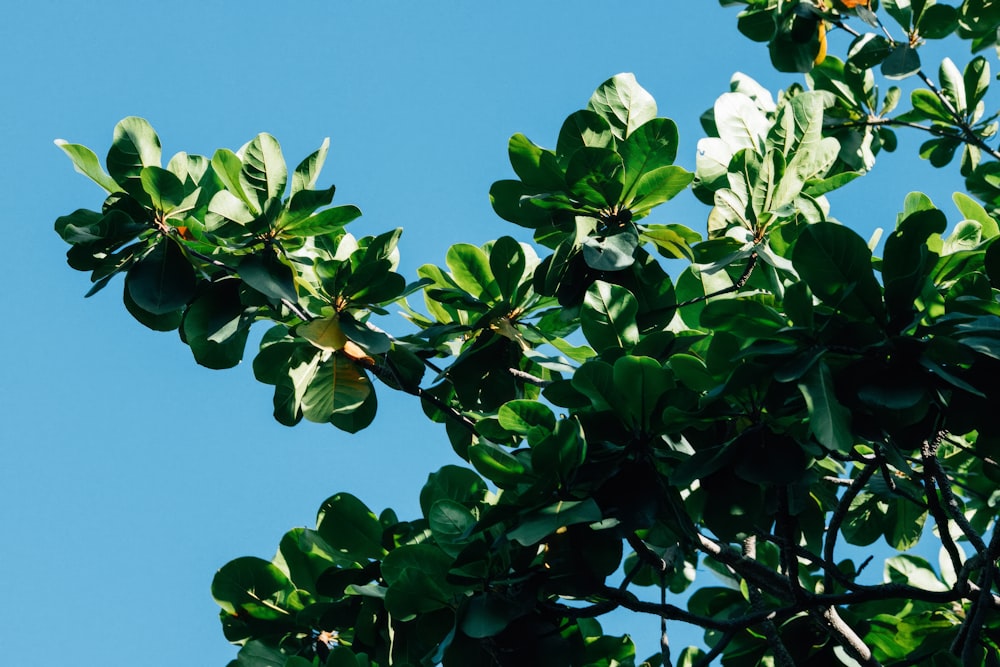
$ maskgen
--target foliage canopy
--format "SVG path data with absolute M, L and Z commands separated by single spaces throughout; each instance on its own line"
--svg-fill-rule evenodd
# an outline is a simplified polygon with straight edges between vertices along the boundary
M 416 665 L 629 665 L 637 662 L 631 638 L 604 635 L 597 617 L 621 609 L 705 628 L 705 647 L 681 651 L 677 665 L 781 665 L 1000 665 L 996 514 L 1000 428 L 989 409 L 1000 388 L 1000 155 L 989 144 L 998 127 L 984 105 L 992 76 L 984 55 L 960 67 L 945 58 L 934 81 L 921 66 L 923 41 L 955 36 L 977 51 L 996 46 L 1000 4 L 984 0 L 962 2 L 722 0 L 740 7 L 739 30 L 767 44 L 777 70 L 806 72 L 806 86 L 794 85 L 775 97 L 742 73 L 704 116 L 694 174 L 675 164 L 679 132 L 630 73 L 600 84 L 584 108 L 567 116 L 550 150 L 517 133 L 507 145 L 514 178 L 495 182 L 489 194 L 496 215 L 532 233 L 533 245 L 505 236 L 483 245 L 454 244 L 441 265 L 425 264 L 410 283 L 397 270 L 399 229 L 359 239 L 346 230 L 361 210 L 333 203 L 335 188 L 318 185 L 328 141 L 289 173 L 277 139 L 262 133 L 236 151 L 220 149 L 210 158 L 178 152 L 163 167 L 160 139 L 145 120 L 133 116 L 118 123 L 104 166 L 90 148 L 58 141 L 75 166 L 107 192 L 101 211 L 80 209 L 55 221 L 72 267 L 91 274 L 92 295 L 124 273 L 123 304 L 140 323 L 159 331 L 177 330 L 200 365 L 221 370 L 241 363 L 252 324 L 269 322 L 252 365 L 257 380 L 274 387 L 273 417 L 289 427 L 304 419 L 356 433 L 375 420 L 381 387 L 413 395 L 445 430 L 460 463 L 431 473 L 419 497 L 420 517 L 402 519 L 390 508 L 377 514 L 352 494 L 333 494 L 319 509 L 315 528 L 289 530 L 272 560 L 241 557 L 220 568 L 212 586 L 226 638 L 242 646 L 233 667 Z M 881 248 L 833 218 L 825 195 L 873 169 L 880 150 L 894 151 L 899 128 L 928 134 L 919 154 L 940 168 L 958 158 L 969 194 L 956 193 L 951 216 L 919 192 L 908 195 Z M 707 230 L 650 222 L 652 212 L 688 188 L 709 208 Z M 892 549 L 873 581 L 855 549 L 877 543 Z M 698 566 L 715 572 L 722 584 L 699 586 L 682 609 L 669 600 L 692 586 Z M 392 308 L 403 308 L 412 331 L 392 335 L 374 324 Z M 843 61 L 827 54 L 827 35 L 836 30 L 853 36 Z M 912 82 L 908 110 L 895 113 L 904 93 L 894 85 L 881 95 L 875 77 Z M 905 552 L 934 539 L 941 545 L 939 564 Z M 666 640 L 648 665 L 671 663 Z

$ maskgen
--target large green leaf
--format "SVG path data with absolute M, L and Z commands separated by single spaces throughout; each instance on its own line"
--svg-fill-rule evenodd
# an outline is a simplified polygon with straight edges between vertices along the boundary
M 447 465 L 428 476 L 428 480 L 421 490 L 420 495 L 420 505 L 423 515 L 427 517 L 434 503 L 442 499 L 449 499 L 460 503 L 464 506 L 470 507 L 479 503 L 487 492 L 488 488 L 485 483 L 474 471 L 454 465 Z
M 621 156 L 613 150 L 593 147 L 585 147 L 576 151 L 570 159 L 566 171 L 566 183 L 573 195 L 585 205 L 600 209 L 610 209 L 620 202 L 624 189 L 624 168 Z
M 581 501 L 561 501 L 530 513 L 525 516 L 518 527 L 508 533 L 509 538 L 525 546 L 529 546 L 537 543 L 563 527 L 580 523 L 593 523 L 602 520 L 602 513 L 596 502 L 591 497 Z
M 279 144 L 273 136 L 262 132 L 244 147 L 242 155 L 242 166 L 239 176 L 240 183 L 244 192 L 256 203 L 258 210 L 263 210 L 267 200 L 281 197 L 284 193 L 287 181 L 287 168 Z
M 808 411 L 808 423 L 810 431 L 822 445 L 833 451 L 846 455 L 853 448 L 854 440 L 851 429 L 851 415 L 838 400 L 835 393 L 831 373 L 826 363 L 820 361 L 812 366 L 803 376 L 798 388 L 805 399 Z
M 872 268 L 871 252 L 864 240 L 853 231 L 834 223 L 825 222 L 808 225 L 800 235 L 793 249 L 792 260 L 795 269 L 816 296 L 824 303 L 851 316 L 883 323 L 885 319 L 885 309 L 882 300 L 881 288 L 875 278 Z
M 121 191 L 121 187 L 104 171 L 95 153 L 85 146 L 77 144 L 71 144 L 61 139 L 56 139 L 55 144 L 69 156 L 72 161 L 76 171 L 86 176 L 110 193 Z
M 254 557 L 243 557 L 232 561 L 221 568 L 214 577 L 211 588 L 212 596 L 222 609 L 231 614 L 247 614 L 254 618 L 265 620 L 272 620 L 288 617 L 292 612 L 285 607 L 286 599 L 293 589 L 292 584 L 282 572 L 270 562 Z
M 185 198 L 185 189 L 183 184 L 177 176 L 171 172 L 158 166 L 146 166 L 140 172 L 140 179 L 143 190 L 148 194 L 154 208 L 158 211 L 168 213 L 181 204 Z
M 185 312 L 181 327 L 185 342 L 189 345 L 198 363 L 209 368 L 222 369 L 236 366 L 242 359 L 251 323 L 247 310 L 240 300 L 240 280 L 227 279 L 212 283 L 197 296 Z
M 671 119 L 655 118 L 640 126 L 620 145 L 618 151 L 622 158 L 625 171 L 625 193 L 626 201 L 632 195 L 639 180 L 643 175 L 660 167 L 672 165 L 677 153 L 678 137 L 676 124 Z
M 574 470 L 583 463 L 586 455 L 587 447 L 580 424 L 576 419 L 564 419 L 557 422 L 553 431 L 542 437 L 535 435 L 531 441 L 531 460 L 533 470 L 540 476 L 554 477 L 561 483 L 570 478 Z
M 525 277 L 527 262 L 524 250 L 516 240 L 508 236 L 503 236 L 495 241 L 489 252 L 489 266 L 500 293 L 504 300 L 514 305 L 515 296 L 520 292 L 522 281 Z
M 542 191 L 563 189 L 563 171 L 558 164 L 555 153 L 538 147 L 522 134 L 514 134 L 509 141 L 508 151 L 511 164 L 519 179 L 528 187 Z
M 341 354 L 334 353 L 319 365 L 302 398 L 302 407 L 303 415 L 307 420 L 320 423 L 329 421 L 334 413 L 347 413 L 359 408 L 373 391 L 371 383 L 366 374 L 355 365 L 352 361 Z
M 237 269 L 240 276 L 246 284 L 267 297 L 276 301 L 286 300 L 295 303 L 298 297 L 295 286 L 293 271 L 289 265 L 279 260 L 277 253 L 272 249 L 266 248 L 260 252 L 247 255 L 241 259 Z
M 635 318 L 638 311 L 638 302 L 631 292 L 623 287 L 601 281 L 595 281 L 587 291 L 581 313 L 581 327 L 588 342 L 598 352 L 615 347 L 629 349 L 639 341 L 639 333 Z
M 637 83 L 634 73 L 621 73 L 604 82 L 593 94 L 588 104 L 588 108 L 603 116 L 610 124 L 613 132 L 618 139 L 624 139 L 639 127 L 656 116 L 657 110 L 655 101 L 651 95 Z
M 292 180 L 291 191 L 293 195 L 301 191 L 310 190 L 314 189 L 320 173 L 325 163 L 329 148 L 330 141 L 328 137 L 323 140 L 320 148 L 303 160 L 295 169 L 292 176 Z
M 578 111 L 570 115 L 564 122 L 560 130 L 557 143 L 557 155 L 565 157 L 571 156 L 576 150 L 585 146 L 605 148 L 614 148 L 614 137 L 610 124 L 603 116 L 592 110 L 588 109 Z
M 142 167 L 161 166 L 161 147 L 159 139 L 152 127 L 145 119 L 133 116 L 125 118 L 116 125 L 112 144 L 106 159 L 106 166 L 111 177 L 127 191 L 134 195 L 142 190 L 139 180 Z
M 666 392 L 675 386 L 673 374 L 654 359 L 647 357 L 624 356 L 616 361 L 613 366 L 613 378 L 617 400 L 623 409 L 618 415 L 630 430 L 646 432 L 650 432 L 653 418 L 658 416 L 664 407 L 660 404 Z
M 457 285 L 473 296 L 484 301 L 491 301 L 498 300 L 501 296 L 499 287 L 490 267 L 490 262 L 485 252 L 478 247 L 470 244 L 461 243 L 451 246 L 446 255 L 446 263 Z
M 153 249 L 128 271 L 126 278 L 126 288 L 134 302 L 141 308 L 150 313 L 160 315 L 183 308 L 194 296 L 197 283 L 195 272 L 187 258 L 176 243 L 168 239 L 161 239 Z
M 382 544 L 383 528 L 375 515 L 362 501 L 349 493 L 339 493 L 325 500 L 318 512 L 316 530 L 320 537 L 333 548 L 351 558 L 356 562 L 364 564 L 371 559 L 380 559 L 386 554 Z

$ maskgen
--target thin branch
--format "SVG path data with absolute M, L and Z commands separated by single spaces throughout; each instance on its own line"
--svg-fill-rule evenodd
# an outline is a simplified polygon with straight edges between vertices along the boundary
M 510 375 L 527 383 L 540 387 L 545 387 L 552 383 L 551 381 L 543 379 L 518 369 L 512 368 L 508 368 L 507 370 Z
M 693 667 L 710 667 L 711 663 L 717 658 L 740 632 L 738 629 L 734 629 L 723 632 L 719 640 L 699 661 L 695 663 Z
M 775 659 L 780 667 L 795 667 L 795 663 L 781 639 L 776 624 L 771 620 L 766 620 L 761 624 L 764 635 Z M 755 586 L 747 586 L 750 599 L 750 607 L 752 611 L 758 611 L 764 608 L 764 599 L 760 590 Z M 744 557 L 756 560 L 756 536 L 752 535 L 743 540 L 742 551 Z
M 741 275 L 732 286 L 717 291 L 703 296 L 693 298 L 676 304 L 666 309 L 673 310 L 709 300 L 715 297 L 735 292 L 743 288 L 751 276 L 756 265 L 757 259 L 757 253 L 753 252 L 749 257 L 746 267 Z
M 837 539 L 840 532 L 840 528 L 853 501 L 867 484 L 876 471 L 876 466 L 870 465 L 865 465 L 850 487 L 845 490 L 831 518 L 824 543 L 824 560 L 830 563 L 834 563 L 834 553 Z M 828 569 L 824 575 L 824 590 L 832 590 L 832 576 Z
M 834 640 L 838 642 L 854 659 L 866 667 L 881 667 L 881 663 L 874 657 L 871 650 L 850 626 L 842 619 L 834 606 L 828 606 L 820 614 L 823 626 Z
M 921 456 L 923 465 L 922 478 L 928 503 L 929 512 L 935 519 L 943 546 L 947 552 L 953 568 L 957 573 L 962 567 L 962 556 L 960 551 L 951 536 L 948 517 L 940 503 L 933 473 L 933 469 L 940 443 L 940 438 L 934 438 L 923 442 L 921 448 Z

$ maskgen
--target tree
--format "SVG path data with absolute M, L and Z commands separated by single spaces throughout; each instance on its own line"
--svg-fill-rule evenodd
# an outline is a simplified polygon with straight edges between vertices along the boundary
M 318 186 L 327 143 L 288 173 L 279 143 L 266 133 L 210 158 L 179 153 L 162 166 L 160 139 L 146 121 L 131 116 L 118 124 L 104 167 L 85 146 L 59 142 L 74 164 L 108 193 L 100 211 L 79 210 L 56 221 L 73 268 L 91 272 L 93 294 L 124 273 L 123 303 L 136 320 L 155 330 L 177 330 L 200 365 L 225 369 L 241 362 L 252 324 L 270 322 L 252 366 L 257 379 L 274 387 L 274 418 L 290 427 L 304 418 L 356 433 L 377 417 L 377 387 L 411 394 L 444 429 L 461 463 L 431 473 L 418 501 L 422 516 L 401 520 L 392 509 L 376 514 L 354 495 L 334 494 L 319 509 L 316 527 L 287 532 L 274 559 L 239 558 L 222 567 L 212 584 L 227 639 L 242 645 L 235 666 L 446 664 L 634 665 L 632 639 L 604 635 L 596 618 L 619 609 L 704 627 L 706 647 L 684 649 L 679 665 L 724 664 L 997 665 L 1000 538 L 993 524 L 1000 430 L 988 414 L 1000 355 L 999 154 L 988 144 L 997 126 L 984 112 L 991 73 L 985 57 L 975 56 L 962 69 L 946 58 L 935 83 L 920 66 L 922 41 L 957 36 L 976 51 L 994 46 L 1000 19 L 995 3 L 817 2 L 740 1 L 740 31 L 768 45 L 778 70 L 806 72 L 806 83 L 774 96 L 742 75 L 705 115 L 695 174 L 675 165 L 678 132 L 632 75 L 620 74 L 599 85 L 584 109 L 569 115 L 550 150 L 516 134 L 507 146 L 515 178 L 496 182 L 489 193 L 497 215 L 533 234 L 534 245 L 506 236 L 484 245 L 455 244 L 440 267 L 427 263 L 412 283 L 397 273 L 399 229 L 360 239 L 345 231 L 361 210 L 333 203 L 335 189 Z M 920 155 L 945 168 L 958 151 L 969 194 L 955 194 L 956 223 L 919 192 L 908 196 L 881 250 L 833 218 L 824 195 L 873 169 L 879 151 L 896 149 L 895 128 L 927 133 Z M 707 231 L 648 222 L 651 212 L 688 187 L 709 207 Z M 878 574 L 845 545 L 864 546 L 884 540 L 894 551 Z M 889 80 L 921 81 L 910 93 L 911 109 L 892 116 L 903 94 L 896 86 L 879 96 L 875 70 Z M 714 570 L 725 586 L 701 585 L 680 608 L 669 598 L 690 588 L 698 565 Z M 405 308 L 413 330 L 392 335 L 375 325 L 390 306 Z M 827 34 L 837 29 L 854 36 L 843 61 L 827 54 Z M 909 550 L 937 539 L 943 554 L 937 567 Z M 646 663 L 671 663 L 665 632 L 661 652 Z

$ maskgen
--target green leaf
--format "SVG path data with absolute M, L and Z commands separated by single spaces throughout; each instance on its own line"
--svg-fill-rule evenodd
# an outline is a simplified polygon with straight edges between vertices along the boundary
M 884 0 L 883 5 L 886 11 L 903 29 L 908 31 L 912 27 L 913 15 L 913 11 L 911 8 L 911 0 Z
M 664 166 L 644 173 L 639 179 L 635 186 L 634 194 L 629 203 L 630 208 L 636 216 L 644 216 L 654 207 L 669 200 L 687 188 L 694 178 L 694 174 L 678 166 Z
M 114 130 L 113 142 L 106 159 L 106 165 L 111 178 L 133 195 L 141 190 L 139 179 L 143 167 L 160 166 L 161 160 L 161 148 L 159 139 L 154 130 L 145 119 L 133 116 L 125 118 L 117 124 Z
M 242 153 L 242 167 L 238 178 L 243 190 L 257 206 L 258 210 L 263 210 L 266 202 L 270 199 L 283 197 L 287 181 L 287 168 L 279 144 L 273 136 L 262 132 L 245 146 Z
M 86 176 L 110 193 L 122 191 L 121 187 L 107 174 L 101 166 L 95 153 L 85 146 L 77 144 L 71 144 L 61 139 L 56 139 L 54 143 L 70 157 L 77 172 Z
M 570 159 L 566 171 L 566 184 L 574 196 L 582 200 L 583 204 L 599 209 L 610 209 L 620 202 L 624 189 L 624 168 L 621 156 L 609 149 L 584 147 L 576 151 Z
M 639 303 L 630 291 L 622 287 L 602 281 L 596 281 L 587 289 L 581 314 L 581 325 L 585 338 L 598 353 L 610 348 L 620 348 L 629 349 L 639 341 L 639 334 L 636 318 Z
M 583 243 L 583 256 L 587 266 L 599 271 L 619 271 L 627 268 L 634 263 L 634 254 L 639 244 L 639 237 L 633 226 L 629 225 L 625 230 L 613 235 L 600 237 L 588 236 Z
M 349 493 L 339 493 L 325 500 L 318 512 L 316 530 L 320 537 L 329 545 L 358 563 L 364 564 L 369 560 L 381 559 L 386 553 L 382 545 L 382 537 L 383 529 L 376 516 L 362 501 Z
M 931 4 L 924 8 L 917 22 L 917 26 L 920 36 L 927 39 L 943 39 L 955 31 L 959 23 L 958 12 L 954 7 L 943 4 Z
M 694 256 L 691 246 L 701 241 L 701 235 L 685 226 L 678 224 L 670 224 L 666 225 L 644 225 L 640 234 L 640 241 L 653 243 L 660 254 L 665 257 L 672 258 L 693 260 Z
M 664 406 L 661 403 L 667 391 L 675 387 L 674 375 L 654 359 L 647 357 L 624 356 L 616 361 L 613 366 L 613 380 L 616 392 L 616 399 L 623 408 L 619 416 L 628 428 L 634 431 L 651 432 L 654 417 L 658 417 Z
M 508 142 L 508 153 L 511 164 L 518 177 L 526 186 L 544 191 L 551 190 L 561 190 L 564 184 L 563 172 L 558 163 L 555 154 L 539 147 L 522 134 L 514 134 Z
M 603 517 L 600 508 L 592 498 L 580 501 L 560 501 L 554 504 L 528 514 L 522 521 L 518 527 L 508 533 L 508 537 L 524 546 L 536 544 L 562 527 L 582 523 L 591 523 L 600 521 Z
M 966 67 L 963 74 L 963 79 L 966 98 L 968 102 L 968 108 L 973 111 L 979 103 L 984 97 L 988 90 L 991 78 L 990 67 L 988 63 L 984 57 L 980 56 L 971 61 Z
M 185 312 L 181 327 L 184 339 L 191 349 L 196 361 L 203 366 L 214 369 L 234 368 L 242 360 L 251 322 L 240 299 L 240 281 L 233 279 L 225 279 L 210 284 L 194 300 Z
M 556 151 L 559 156 L 568 157 L 578 149 L 585 146 L 614 149 L 614 136 L 610 124 L 604 117 L 594 111 L 588 109 L 578 111 L 570 115 L 564 122 L 559 133 Z
M 185 189 L 183 184 L 177 176 L 168 170 L 155 166 L 147 166 L 140 171 L 140 179 L 143 190 L 149 195 L 153 206 L 156 210 L 165 213 L 169 213 L 183 202 L 185 197 Z
M 1000 235 L 1000 227 L 997 222 L 986 210 L 983 206 L 967 195 L 960 192 L 953 193 L 953 201 L 964 219 L 971 220 L 979 223 L 982 230 L 982 235 L 984 239 L 991 239 Z
M 423 516 L 428 517 L 432 506 L 439 500 L 448 499 L 457 502 L 466 507 L 471 507 L 479 504 L 487 493 L 488 489 L 484 481 L 472 470 L 454 465 L 447 465 L 428 476 L 428 480 L 422 488 L 420 494 L 420 505 Z
M 213 598 L 225 612 L 234 615 L 239 613 L 263 620 L 275 620 L 289 617 L 291 613 L 284 605 L 287 596 L 294 590 L 292 584 L 282 572 L 270 562 L 254 557 L 242 557 L 229 562 L 218 571 L 212 581 L 211 591 Z
M 808 225 L 799 236 L 792 253 L 792 261 L 795 269 L 813 292 L 823 303 L 848 315 L 865 319 L 870 318 L 882 324 L 885 320 L 885 311 L 880 287 L 872 271 L 871 254 L 865 241 L 852 230 L 830 222 Z
M 899 555 L 886 559 L 885 565 L 885 582 L 904 584 L 924 590 L 943 592 L 949 590 L 948 586 L 938 578 L 930 564 L 921 557 L 909 555 Z
M 520 604 L 500 596 L 485 594 L 480 594 L 471 598 L 465 606 L 459 626 L 461 630 L 465 635 L 474 639 L 484 639 L 495 636 L 508 627 L 513 620 L 526 614 L 527 610 Z
M 341 328 L 339 315 L 335 315 L 325 318 L 320 318 L 298 325 L 295 329 L 295 334 L 309 341 L 316 347 L 322 350 L 335 351 L 342 350 L 348 339 Z
M 526 468 L 519 460 L 499 447 L 487 441 L 481 441 L 480 443 L 469 446 L 467 451 L 469 459 L 477 471 L 485 477 L 499 486 L 514 485 L 525 481 Z
M 759 152 L 764 138 L 772 125 L 766 115 L 751 98 L 741 93 L 726 93 L 719 97 L 714 106 L 714 116 L 719 136 L 730 150 L 730 156 L 744 148 L 750 148 Z
M 532 468 L 537 475 L 554 477 L 561 483 L 571 478 L 572 474 L 584 461 L 587 449 L 581 426 L 576 419 L 564 419 L 557 422 L 552 432 L 543 436 L 533 433 L 530 439 Z
M 429 527 L 437 543 L 444 549 L 444 545 L 459 543 L 467 540 L 472 528 L 476 525 L 477 521 L 472 512 L 463 505 L 453 500 L 447 499 L 440 499 L 432 505 L 427 516 Z
M 870 69 L 883 62 L 890 54 L 893 48 L 892 43 L 885 37 L 872 33 L 865 33 L 854 40 L 848 50 L 848 63 L 860 69 Z
M 444 552 L 432 544 L 413 544 L 400 547 L 390 552 L 382 562 L 382 575 L 389 584 L 385 599 L 386 610 L 401 621 L 411 620 L 420 614 L 450 606 L 456 591 L 445 579 L 453 560 Z
M 832 378 L 829 367 L 821 361 L 811 367 L 803 377 L 798 387 L 806 402 L 809 417 L 808 422 L 810 431 L 823 446 L 842 454 L 848 454 L 853 447 L 854 441 L 850 426 L 851 422 L 850 414 L 837 399 L 834 390 Z
M 470 244 L 460 243 L 450 247 L 446 255 L 446 263 L 456 283 L 464 290 L 478 299 L 488 302 L 492 302 L 500 299 L 501 295 L 499 287 L 490 267 L 489 259 L 484 251 L 478 247 Z
M 332 355 L 319 365 L 302 398 L 302 407 L 303 415 L 307 420 L 320 423 L 328 422 L 334 413 L 349 413 L 360 407 L 372 392 L 372 385 L 366 374 L 349 359 L 339 353 Z
M 534 429 L 540 429 L 550 432 L 556 427 L 556 420 L 552 410 L 545 405 L 534 400 L 517 399 L 506 403 L 500 408 L 497 415 L 501 426 L 508 431 L 520 435 L 527 435 Z
M 362 215 L 360 209 L 353 205 L 345 205 L 327 209 L 306 217 L 300 218 L 281 228 L 282 235 L 287 235 L 302 238 L 332 234 L 341 230 L 344 226 Z
M 522 281 L 525 277 L 525 271 L 527 262 L 524 250 L 516 240 L 508 236 L 503 236 L 495 241 L 489 253 L 489 269 L 495 280 L 500 293 L 504 300 L 514 305 L 514 300 L 520 289 Z
M 238 264 L 237 271 L 245 283 L 265 296 L 276 301 L 286 300 L 293 303 L 297 302 L 298 297 L 295 287 L 294 275 L 291 267 L 280 261 L 275 250 L 266 248 L 261 252 L 247 255 Z
M 622 158 L 625 171 L 625 195 L 626 201 L 631 198 L 639 180 L 644 174 L 664 166 L 672 165 L 676 156 L 678 141 L 678 134 L 676 125 L 672 120 L 664 118 L 655 118 L 640 126 L 619 146 L 618 151 Z
M 644 123 L 656 117 L 657 110 L 655 101 L 651 95 L 637 83 L 634 73 L 621 73 L 603 83 L 592 95 L 587 108 L 598 113 L 608 121 L 616 138 L 624 139 Z
M 918 51 L 907 44 L 898 44 L 881 64 L 881 72 L 887 79 L 897 80 L 905 78 L 917 73 L 921 68 Z
M 165 314 L 182 308 L 193 298 L 197 284 L 197 278 L 193 268 L 178 244 L 168 239 L 161 239 L 154 248 L 128 271 L 125 284 L 134 302 L 145 311 L 157 315 Z
M 946 98 L 951 102 L 954 109 L 961 115 L 965 115 L 968 110 L 968 105 L 965 90 L 965 83 L 962 74 L 952 60 L 946 57 L 942 61 L 939 70 L 939 78 L 941 83 L 942 91 Z
M 248 205 L 251 212 L 251 218 L 260 213 L 260 205 L 255 200 L 251 200 L 245 191 L 241 178 L 243 163 L 239 156 L 227 149 L 218 149 L 213 156 L 211 163 L 213 170 L 224 186 L 227 194 Z
M 292 179 L 291 192 L 293 196 L 299 192 L 314 189 L 317 181 L 326 159 L 328 152 L 330 141 L 328 137 L 323 140 L 321 147 L 301 162 L 293 172 Z

